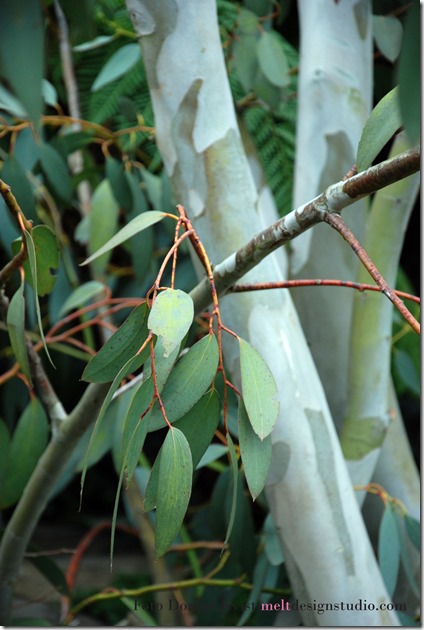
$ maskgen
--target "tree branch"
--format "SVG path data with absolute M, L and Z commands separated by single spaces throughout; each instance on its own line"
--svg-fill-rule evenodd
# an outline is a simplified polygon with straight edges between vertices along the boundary
M 217 292 L 222 295 L 237 281 L 273 251 L 295 238 L 313 226 L 326 220 L 326 216 L 340 213 L 340 211 L 362 198 L 375 192 L 418 171 L 420 167 L 420 147 L 415 147 L 377 165 L 371 167 L 347 180 L 343 180 L 330 186 L 316 198 L 294 210 L 275 223 L 259 233 L 245 245 L 225 259 L 214 268 L 214 279 Z M 204 310 L 211 302 L 211 297 L 209 280 L 205 277 L 190 293 L 197 312 Z

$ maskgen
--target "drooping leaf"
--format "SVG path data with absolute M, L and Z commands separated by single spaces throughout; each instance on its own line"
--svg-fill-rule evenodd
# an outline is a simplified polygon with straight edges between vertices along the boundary
M 235 40 L 233 50 L 234 65 L 239 79 L 243 87 L 247 92 L 252 90 L 255 78 L 258 68 L 258 60 L 256 52 L 256 44 L 257 38 L 256 33 L 252 35 L 242 35 Z
M 175 423 L 176 428 L 183 432 L 189 444 L 192 456 L 192 461 L 193 469 L 197 469 L 196 468 L 212 439 L 216 429 L 219 423 L 221 410 L 220 401 L 216 391 L 212 391 L 205 394 L 184 417 Z M 153 465 L 146 490 L 144 505 L 145 512 L 155 508 L 157 503 L 159 475 L 159 469 L 162 449 L 161 449 Z
M 122 162 L 112 157 L 108 157 L 106 160 L 106 175 L 110 183 L 111 189 L 116 200 L 120 207 L 130 210 L 131 209 L 133 200 L 131 191 Z
M 48 181 L 57 195 L 67 202 L 72 200 L 73 194 L 71 178 L 66 164 L 62 157 L 55 148 L 48 144 L 44 143 L 40 143 L 39 149 L 41 166 L 46 176 Z
M 31 270 L 33 291 L 34 291 L 36 315 L 41 338 L 43 343 L 43 346 L 50 363 L 54 366 L 48 350 L 42 326 L 42 321 L 38 295 L 38 284 L 37 280 L 38 276 L 37 271 L 37 256 L 34 243 L 32 237 L 26 229 L 24 235 L 28 253 L 28 259 Z
M 8 428 L 5 422 L 0 418 L 0 497 L 3 496 L 3 489 L 8 469 L 9 464 L 10 450 L 10 436 Z
M 360 138 L 356 160 L 358 172 L 362 171 L 369 167 L 373 161 L 394 134 L 402 125 L 398 99 L 398 88 L 396 87 L 382 98 L 373 110 L 365 125 Z
M 422 550 L 421 549 L 420 538 L 420 524 L 417 520 L 410 516 L 411 515 L 406 514 L 404 519 L 406 531 L 410 540 L 418 551 Z
M 273 32 L 263 31 L 257 43 L 256 49 L 259 63 L 262 71 L 268 80 L 274 85 L 278 87 L 284 87 L 290 83 L 289 66 L 284 48 L 277 33 Z
M 79 308 L 101 293 L 104 293 L 106 288 L 103 283 L 96 281 L 88 281 L 75 289 L 69 297 L 65 301 L 58 314 L 62 316 L 66 313 L 74 309 Z
M 164 218 L 165 214 L 161 212 L 154 211 L 150 211 L 136 217 L 120 230 L 107 242 L 81 264 L 84 265 L 91 263 L 92 261 L 113 249 L 135 235 L 158 222 Z
M 380 524 L 378 544 L 378 557 L 382 575 L 389 595 L 393 595 L 397 580 L 399 568 L 400 556 L 400 547 L 398 531 L 396 523 L 396 516 L 391 504 L 387 504 Z
M 399 99 L 402 120 L 411 143 L 418 143 L 420 138 L 421 120 L 421 87 L 420 44 L 421 40 L 420 31 L 421 18 L 420 11 L 421 8 L 418 0 L 414 0 L 411 4 L 405 23 L 403 43 L 398 65 Z
M 168 432 L 164 442 L 159 471 L 158 491 L 156 517 L 156 550 L 158 557 L 163 556 L 179 531 L 185 515 L 191 494 L 193 468 L 190 447 L 183 433 L 176 428 L 174 428 Z
M 43 407 L 37 398 L 33 398 L 22 413 L 12 437 L 10 448 L 8 469 L 4 479 L 3 490 L 0 500 L 0 507 L 4 508 L 13 504 L 20 498 L 29 478 L 33 471 L 47 444 L 49 429 L 47 418 Z
M 148 327 L 153 333 L 162 338 L 165 356 L 168 356 L 181 342 L 187 333 L 193 321 L 194 313 L 194 306 L 191 297 L 186 293 L 180 290 L 166 289 L 158 294 L 152 306 L 148 320 Z
M 258 558 L 253 576 L 253 587 L 249 595 L 251 602 L 258 602 L 262 594 L 262 589 L 265 583 L 266 578 L 270 568 L 270 565 L 266 555 L 263 552 Z M 254 611 L 254 606 L 246 606 L 239 619 L 237 622 L 237 627 L 245 626 L 248 620 Z
M 44 20 L 40 2 L 36 0 L 26 0 L 25 6 L 12 0 L 2 0 L 2 13 L 0 24 L 0 76 L 8 82 L 33 122 L 38 124 L 42 111 L 42 82 L 44 67 Z
M 232 497 L 230 513 L 224 544 L 224 547 L 228 542 L 232 532 L 235 520 L 237 503 L 238 477 L 238 464 L 237 457 L 231 435 L 227 432 L 226 436 L 228 447 L 229 454 L 232 474 Z
M 173 423 L 186 414 L 198 401 L 210 386 L 218 366 L 219 357 L 217 341 L 215 335 L 211 334 L 204 337 L 192 347 L 181 359 L 172 371 L 166 382 L 161 398 L 166 411 L 169 422 Z M 152 410 L 149 420 L 150 431 L 153 431 L 163 427 L 163 418 L 157 403 Z
M 41 552 L 40 555 L 36 556 L 28 554 L 27 558 L 33 565 L 53 586 L 61 595 L 69 595 L 69 590 L 65 575 L 57 563 L 52 559 L 43 555 L 40 549 L 32 544 L 28 544 L 28 552 Z
M 398 375 L 406 386 L 409 389 L 418 396 L 420 396 L 421 388 L 420 377 L 416 369 L 414 362 L 409 354 L 405 350 L 399 349 L 395 349 L 393 356 L 394 365 Z
M 272 514 L 270 512 L 266 518 L 263 527 L 263 531 L 265 547 L 265 552 L 270 563 L 274 566 L 279 566 L 285 561 L 282 553 L 278 535 L 277 534 L 272 518 Z
M 89 218 L 89 240 L 88 247 L 91 257 L 84 263 L 91 262 L 95 274 L 99 276 L 103 274 L 110 258 L 110 248 L 104 249 L 113 237 L 116 231 L 118 219 L 119 209 L 112 192 L 110 184 L 108 180 L 103 180 L 97 187 L 94 192 L 92 197 Z M 105 253 L 101 255 L 103 249 Z
M 397 18 L 393 16 L 373 15 L 373 32 L 377 46 L 381 52 L 389 61 L 394 62 L 397 58 L 401 49 L 403 30 L 401 22 Z
M 119 328 L 85 367 L 81 380 L 96 382 L 110 382 L 127 362 L 134 357 L 148 336 L 147 319 L 147 305 L 144 303 L 133 309 L 128 317 Z M 149 342 L 140 355 L 141 360 L 140 365 L 148 358 L 150 351 Z
M 254 431 L 262 440 L 270 434 L 278 418 L 279 412 L 279 403 L 276 399 L 277 393 L 277 389 L 272 375 L 268 367 L 258 352 L 247 342 L 239 337 L 241 374 L 244 404 L 251 424 Z
M 406 527 L 406 521 L 398 513 L 394 513 L 398 532 L 398 537 L 400 549 L 399 554 L 403 570 L 412 592 L 418 597 L 420 597 L 419 578 L 419 569 L 416 563 L 412 561 L 414 555 L 411 551 L 407 543 L 409 536 Z M 417 552 L 420 552 L 420 548 L 418 548 Z
M 93 84 L 91 90 L 94 92 L 122 76 L 132 68 L 141 58 L 141 52 L 138 44 L 127 44 L 115 52 L 107 62 L 100 72 Z
M 219 423 L 221 412 L 221 406 L 219 397 L 216 390 L 205 393 L 200 400 L 194 405 L 187 414 L 175 423 L 175 426 L 184 433 L 189 443 L 192 455 L 193 467 L 195 469 L 211 442 Z
M 31 235 L 35 253 L 37 266 L 37 291 L 39 296 L 43 296 L 51 293 L 56 283 L 57 273 L 60 260 L 58 243 L 55 235 L 49 227 L 44 225 L 39 225 L 32 228 Z M 24 268 L 27 282 L 34 290 L 34 284 L 31 267 L 30 260 L 28 259 L 24 261 Z M 12 250 L 16 253 L 20 250 L 20 242 L 16 241 L 12 246 Z
M 133 475 L 139 459 L 148 430 L 148 413 L 144 418 L 140 419 L 151 403 L 154 391 L 154 385 L 153 378 L 150 377 L 142 383 L 134 395 L 131 402 L 125 422 L 122 440 L 123 467 L 127 484 L 131 481 Z
M 272 448 L 271 439 L 269 435 L 262 440 L 258 436 L 254 431 L 248 417 L 242 397 L 240 398 L 238 418 L 240 451 L 247 483 L 251 495 L 254 501 L 263 490 L 268 474 L 269 468 L 271 461 Z
M 32 382 L 25 342 L 25 309 L 24 286 L 22 283 L 11 299 L 7 315 L 7 324 L 10 341 L 16 359 L 22 372 L 26 377 L 30 383 Z

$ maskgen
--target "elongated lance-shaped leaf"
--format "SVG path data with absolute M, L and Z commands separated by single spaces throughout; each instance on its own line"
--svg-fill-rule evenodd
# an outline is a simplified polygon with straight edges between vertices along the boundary
M 417 573 L 417 568 L 411 560 L 411 556 L 410 549 L 407 543 L 407 539 L 409 536 L 406 518 L 412 518 L 407 515 L 403 518 L 396 512 L 394 514 L 398 532 L 398 537 L 400 549 L 399 550 L 400 560 L 405 574 L 412 591 L 417 596 L 415 597 L 420 598 L 420 591 Z M 420 546 L 416 549 L 420 552 Z
M 277 393 L 276 385 L 273 377 L 267 365 L 258 352 L 245 340 L 238 338 L 240 349 L 240 360 L 243 397 L 246 410 L 253 429 L 262 440 L 270 434 L 278 418 L 279 412 L 279 403 L 276 399 Z
M 172 428 L 168 432 L 164 442 L 159 472 L 157 506 L 156 517 L 156 550 L 158 557 L 162 557 L 172 543 L 180 528 L 184 518 L 190 498 L 192 485 L 192 474 L 193 470 L 191 453 L 189 445 L 183 433 L 176 428 Z
M 37 291 L 39 296 L 44 296 L 51 293 L 56 283 L 57 276 L 57 272 L 59 265 L 59 247 L 56 237 L 53 232 L 48 226 L 42 225 L 36 225 L 31 232 L 31 237 L 34 247 L 37 264 Z M 26 282 L 34 289 L 30 262 L 27 258 L 23 264 Z M 15 255 L 19 252 L 21 245 L 21 238 L 12 243 L 12 250 Z
M 241 397 L 239 401 L 238 416 L 239 436 L 240 451 L 247 483 L 251 495 L 254 501 L 262 491 L 267 478 L 271 460 L 272 451 L 271 436 L 267 436 L 262 441 L 254 431 L 248 417 L 243 400 Z
M 228 542 L 231 535 L 235 520 L 237 503 L 238 475 L 238 466 L 237 457 L 232 439 L 229 433 L 227 431 L 226 437 L 228 445 L 231 466 L 232 474 L 233 489 L 230 516 L 224 543 L 223 546 L 223 550 Z
M 82 496 L 85 479 L 87 471 L 91 445 L 92 445 L 96 436 L 105 413 L 111 401 L 123 378 L 140 367 L 141 366 L 143 357 L 139 355 L 133 357 L 128 360 L 115 377 L 102 404 L 99 414 L 94 425 L 93 430 L 85 457 L 81 476 L 80 505 L 82 502 Z
M 7 315 L 7 326 L 12 349 L 22 371 L 31 384 L 31 377 L 25 341 L 25 310 L 24 287 L 23 282 L 11 299 Z
M 181 342 L 187 333 L 193 321 L 194 313 L 194 308 L 192 299 L 188 294 L 180 290 L 168 289 L 158 294 L 151 309 L 148 320 L 148 326 L 151 331 L 162 338 L 165 356 L 168 356 Z
M 221 412 L 221 406 L 218 394 L 214 390 L 205 394 L 184 417 L 179 420 L 175 425 L 179 430 L 183 432 L 189 444 L 192 456 L 193 469 L 196 469 L 197 465 L 211 442 L 216 429 L 219 423 Z M 158 477 L 162 448 L 159 452 L 152 468 L 145 494 L 144 510 L 148 511 L 156 507 L 157 499 Z
M 420 551 L 421 547 L 420 540 L 421 537 L 420 532 L 420 524 L 417 520 L 410 516 L 411 515 L 406 514 L 404 518 L 405 528 L 409 538 L 417 550 Z
M 49 360 L 52 366 L 55 367 L 48 350 L 43 331 L 41 313 L 39 304 L 37 282 L 37 268 L 36 253 L 34 243 L 30 234 L 26 229 L 24 233 L 28 254 L 28 258 L 31 269 L 33 284 L 37 320 L 44 349 Z
M 219 356 L 217 340 L 214 334 L 208 334 L 190 348 L 188 352 L 176 365 L 168 377 L 161 397 L 167 413 L 168 420 L 172 423 L 179 419 L 189 411 L 209 388 L 218 368 Z M 155 402 L 149 421 L 150 432 L 163 427 L 164 421 L 158 406 Z
M 120 230 L 97 251 L 85 260 L 81 265 L 85 265 L 88 264 L 100 256 L 106 253 L 124 242 L 136 234 L 156 223 L 162 220 L 166 216 L 164 213 L 156 211 L 148 211 L 136 217 Z
M 90 300 L 101 293 L 105 293 L 106 285 L 98 281 L 88 281 L 75 289 L 63 304 L 59 312 L 59 316 L 63 316 L 67 312 L 80 307 L 85 304 Z
M 141 418 L 142 414 L 146 411 L 153 398 L 154 388 L 153 378 L 151 376 L 139 387 L 132 400 L 125 423 L 123 435 L 123 467 L 127 484 L 131 481 L 140 456 L 148 430 L 148 426 L 149 411 L 145 416 Z
M 358 147 L 357 158 L 357 167 L 359 173 L 369 167 L 380 152 L 397 130 L 401 127 L 402 123 L 399 105 L 398 88 L 396 87 L 382 98 L 373 110 L 363 129 Z
M 144 303 L 135 308 L 124 322 L 87 365 L 82 376 L 82 380 L 97 382 L 107 382 L 111 381 L 132 356 L 133 357 L 146 339 L 148 335 L 147 322 L 147 305 Z M 146 361 L 150 353 L 150 345 L 148 342 L 140 355 L 141 364 Z
M 380 524 L 378 544 L 378 557 L 382 575 L 388 592 L 391 597 L 396 586 L 400 560 L 400 548 L 399 535 L 396 520 L 396 515 L 391 504 L 387 504 Z

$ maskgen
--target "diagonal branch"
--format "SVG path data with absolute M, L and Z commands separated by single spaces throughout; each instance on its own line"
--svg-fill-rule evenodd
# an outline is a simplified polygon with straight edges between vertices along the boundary
M 384 187 L 415 173 L 420 170 L 420 147 L 415 147 L 347 179 L 330 186 L 316 198 L 294 210 L 252 238 L 249 242 L 216 266 L 214 270 L 214 279 L 217 292 L 222 295 L 237 281 L 273 251 L 295 238 L 313 226 L 326 220 L 327 215 L 339 214 L 341 210 Z M 204 310 L 211 302 L 209 279 L 205 278 L 190 293 L 197 312 Z

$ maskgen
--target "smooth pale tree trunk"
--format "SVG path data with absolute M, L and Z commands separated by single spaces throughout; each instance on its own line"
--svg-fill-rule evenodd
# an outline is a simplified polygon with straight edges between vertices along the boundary
M 274 521 L 279 533 L 295 595 L 304 602 L 356 602 L 360 597 L 377 605 L 389 601 L 354 494 L 322 387 L 290 297 L 284 292 L 266 292 L 259 295 L 235 295 L 222 298 L 223 322 L 254 345 L 269 365 L 278 386 L 281 414 L 273 434 L 273 458 L 267 490 Z M 257 191 L 242 144 L 230 93 L 218 31 L 215 3 L 211 0 L 127 0 L 128 9 L 140 38 L 155 115 L 157 141 L 178 202 L 185 206 L 213 263 L 219 262 L 261 229 L 267 191 Z M 318 615 L 312 611 L 303 611 L 303 623 L 311 625 L 398 625 L 396 615 L 386 611 L 347 612 L 339 610 Z M 245 277 L 248 282 L 285 279 L 279 254 L 266 259 Z M 232 344 L 226 344 L 226 360 L 234 381 L 238 381 L 237 350 Z

